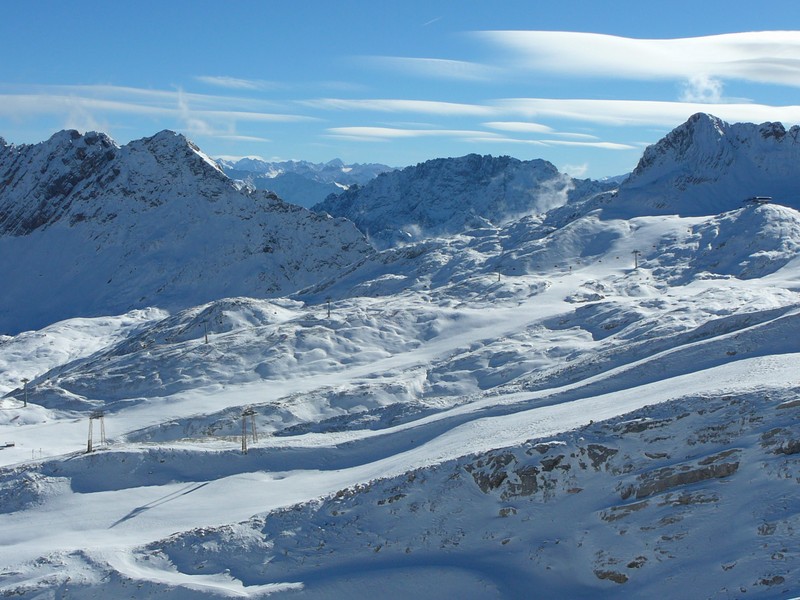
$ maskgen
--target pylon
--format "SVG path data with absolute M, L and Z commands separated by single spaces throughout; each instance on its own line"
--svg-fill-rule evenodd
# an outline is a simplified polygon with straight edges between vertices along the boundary
M 94 420 L 99 420 L 100 424 L 100 443 L 104 445 L 106 444 L 106 438 L 104 424 L 104 413 L 101 411 L 96 411 L 91 413 L 89 419 L 89 426 L 87 448 L 87 453 L 93 452 L 93 424 Z

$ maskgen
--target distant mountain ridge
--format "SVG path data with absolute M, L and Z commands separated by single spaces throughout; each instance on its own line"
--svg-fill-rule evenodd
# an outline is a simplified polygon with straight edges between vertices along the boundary
M 316 163 L 305 161 L 266 161 L 253 157 L 247 157 L 236 160 L 218 158 L 217 163 L 229 177 L 246 182 L 257 189 L 272 191 L 286 201 L 306 207 L 310 207 L 323 200 L 332 193 L 338 193 L 354 185 L 364 185 L 381 173 L 393 170 L 393 168 L 382 164 L 357 164 L 348 165 L 339 159 L 334 159 L 325 163 Z
M 104 134 L 61 131 L 42 144 L 16 146 L 4 143 L 0 148 L 0 256 L 14 258 L 0 263 L 0 278 L 5 282 L 4 302 L 0 309 L 0 332 L 15 332 L 70 317 L 106 314 L 154 305 L 168 309 L 183 308 L 213 299 L 242 295 L 260 297 L 286 294 L 330 275 L 372 250 L 362 236 L 349 221 L 334 219 L 285 203 L 273 195 L 248 189 L 229 179 L 215 163 L 184 137 L 168 130 L 120 147 Z

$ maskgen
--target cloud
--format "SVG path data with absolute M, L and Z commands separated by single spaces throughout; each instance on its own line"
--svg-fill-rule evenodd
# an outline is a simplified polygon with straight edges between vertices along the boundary
M 183 128 L 187 130 L 192 136 L 203 135 L 212 135 L 214 131 L 211 125 L 206 121 L 195 115 L 191 110 L 188 102 L 182 90 L 178 90 L 177 97 L 177 109 L 178 115 L 183 124 Z
M 243 111 L 219 110 L 215 111 L 205 110 L 201 110 L 194 113 L 200 116 L 251 122 L 280 122 L 284 123 L 318 121 L 318 118 L 304 115 L 281 113 L 266 113 Z
M 466 130 L 431 129 L 409 129 L 366 126 L 353 126 L 351 127 L 336 127 L 327 129 L 330 135 L 357 141 L 386 141 L 394 139 L 430 137 L 472 138 L 479 137 L 493 138 L 495 134 L 480 131 Z
M 74 129 L 82 132 L 93 131 L 107 131 L 111 128 L 106 120 L 98 120 L 92 111 L 88 110 L 77 102 L 69 112 L 63 126 L 66 129 Z
M 363 57 L 360 61 L 372 66 L 395 71 L 410 75 L 438 79 L 460 80 L 467 81 L 489 81 L 498 70 L 494 67 L 477 63 L 465 61 L 433 58 L 392 57 L 386 56 L 373 56 L 371 57 Z
M 243 111 L 261 113 L 273 112 L 277 109 L 285 109 L 287 105 L 269 101 L 239 96 L 200 94 L 188 92 L 182 89 L 163 90 L 99 84 L 100 85 L 36 85 L 20 86 L 0 85 L 0 98 L 4 98 L 23 95 L 29 98 L 38 97 L 45 105 L 48 98 L 69 97 L 88 103 L 94 101 L 100 103 L 108 101 L 108 105 L 132 111 L 139 109 L 143 111 L 150 109 L 174 109 L 176 98 L 180 93 L 194 108 L 222 111 Z
M 732 103 L 713 104 L 709 103 L 629 100 L 518 98 L 496 100 L 494 104 L 498 110 L 527 119 L 556 118 L 602 125 L 625 126 L 648 126 L 673 127 L 699 112 L 709 113 L 730 122 L 751 122 L 780 121 L 784 123 L 800 123 L 800 106 L 772 106 L 760 104 Z
M 722 99 L 723 84 L 720 80 L 708 77 L 704 75 L 697 75 L 692 77 L 689 81 L 684 83 L 684 88 L 681 97 L 681 101 L 687 102 L 720 103 Z
M 399 113 L 411 113 L 450 116 L 478 116 L 485 117 L 497 114 L 497 110 L 491 106 L 437 101 L 421 100 L 387 99 L 343 99 L 327 98 L 321 99 L 298 101 L 301 105 L 312 108 L 328 110 L 353 111 L 365 111 Z
M 174 108 L 110 100 L 59 94 L 0 94 L 0 116 L 11 117 L 20 117 L 46 115 L 65 115 L 77 110 L 83 111 L 85 116 L 98 112 L 125 113 L 146 116 L 168 116 L 175 113 Z
M 271 142 L 272 140 L 267 138 L 254 136 L 242 135 L 234 135 L 218 134 L 214 137 L 231 141 L 254 142 Z
M 327 129 L 329 136 L 354 141 L 382 142 L 401 139 L 409 139 L 431 137 L 441 137 L 457 139 L 474 143 L 511 144 L 547 146 L 561 146 L 584 147 L 611 150 L 626 150 L 637 149 L 636 146 L 611 142 L 597 141 L 577 141 L 550 139 L 518 139 L 491 132 L 475 130 L 449 129 L 416 129 L 364 126 L 353 126 L 349 127 L 335 127 Z
M 551 127 L 543 124 L 530 122 L 503 121 L 501 122 L 484 122 L 483 126 L 502 131 L 517 133 L 545 134 L 557 137 L 587 140 L 598 140 L 597 136 L 583 133 L 566 132 L 558 131 Z
M 563 165 L 559 170 L 564 173 L 572 177 L 577 178 L 581 178 L 585 176 L 589 168 L 588 163 L 584 163 L 579 165 L 567 164 Z
M 159 127 L 180 129 L 194 136 L 210 136 L 242 141 L 263 141 L 267 139 L 257 135 L 244 136 L 236 131 L 237 123 L 289 123 L 317 120 L 307 115 L 264 111 L 275 104 L 227 96 L 218 96 L 188 93 L 183 90 L 156 90 L 106 85 L 88 86 L 3 86 L 0 90 L 0 116 L 15 119 L 53 116 L 62 120 L 66 127 L 87 130 L 93 129 L 109 131 L 108 118 L 110 114 L 144 117 L 159 120 Z
M 545 146 L 561 146 L 591 148 L 610 150 L 629 150 L 638 149 L 637 146 L 613 142 L 595 141 L 576 141 L 552 139 L 520 139 L 501 136 L 491 137 L 487 137 L 492 134 L 483 134 L 487 136 L 479 140 L 488 143 L 498 143 L 523 144 Z
M 632 145 L 613 142 L 607 142 L 599 141 L 595 142 L 581 141 L 555 140 L 540 140 L 547 145 L 593 148 L 611 150 L 630 150 L 637 149 L 637 147 Z
M 733 79 L 800 87 L 800 31 L 771 31 L 738 33 L 689 38 L 661 39 L 639 39 L 592 33 L 541 31 L 486 31 L 473 34 L 506 52 L 506 59 L 513 68 L 581 77 L 641 80 L 673 79 L 690 81 L 696 77 L 705 77 L 711 80 Z
M 482 125 L 490 128 L 505 131 L 520 133 L 535 133 L 539 134 L 544 133 L 548 134 L 556 132 L 552 127 L 543 124 L 531 122 L 487 122 Z
M 274 89 L 280 87 L 278 84 L 262 80 L 253 80 L 230 77 L 231 76 L 195 76 L 194 79 L 203 83 L 213 86 L 236 90 L 255 90 Z

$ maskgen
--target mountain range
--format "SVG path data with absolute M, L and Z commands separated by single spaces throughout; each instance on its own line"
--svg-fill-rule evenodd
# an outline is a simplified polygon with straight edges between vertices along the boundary
M 393 169 L 382 164 L 355 164 L 347 165 L 338 158 L 324 163 L 313 163 L 306 161 L 266 161 L 252 156 L 238 159 L 218 159 L 217 162 L 226 174 L 233 179 L 244 181 L 257 189 L 271 191 L 288 202 L 305 207 L 310 207 L 320 202 L 331 194 L 336 194 L 353 186 L 363 185 L 378 175 Z
M 37 322 L 0 338 L 0 537 L 0 593 L 14 598 L 149 598 L 258 597 L 336 599 L 379 595 L 385 598 L 790 598 L 800 596 L 800 495 L 800 406 L 796 371 L 800 325 L 800 223 L 795 130 L 776 124 L 730 124 L 698 114 L 646 150 L 635 171 L 621 182 L 574 180 L 546 162 L 476 155 L 430 161 L 377 176 L 306 211 L 228 177 L 189 141 L 169 131 L 120 147 L 101 134 L 61 133 L 36 146 L 0 145 L 2 281 L 14 300 L 3 304 L 5 323 Z M 177 276 L 192 261 L 203 243 L 216 250 L 212 280 Z M 78 294 L 59 273 L 80 251 L 83 262 L 67 274 L 84 285 Z M 253 287 L 235 288 L 234 273 L 265 273 Z

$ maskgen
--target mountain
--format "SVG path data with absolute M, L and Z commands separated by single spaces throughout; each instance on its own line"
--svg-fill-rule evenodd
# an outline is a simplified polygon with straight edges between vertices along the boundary
M 391 167 L 379 164 L 359 164 L 347 165 L 337 158 L 326 163 L 313 163 L 306 161 L 288 161 L 270 162 L 255 158 L 248 157 L 236 160 L 217 159 L 217 164 L 233 179 L 246 181 L 257 189 L 271 191 L 288 202 L 306 207 L 310 207 L 324 200 L 328 195 L 340 193 L 351 186 L 365 184 L 381 173 L 391 171 Z
M 0 278 L 6 286 L 0 317 L 0 331 L 14 333 L 71 317 L 118 313 L 153 305 L 168 309 L 183 308 L 216 298 L 243 295 L 262 297 L 286 294 L 330 275 L 371 250 L 352 223 L 309 212 L 263 192 L 252 192 L 229 179 L 216 164 L 183 136 L 167 131 L 120 147 L 104 134 L 63 131 L 42 144 L 0 147 L 0 255 L 15 258 L 0 263 Z
M 0 595 L 18 598 L 165 598 L 173 600 L 227 597 L 294 599 L 395 598 L 751 598 L 773 600 L 799 597 L 800 445 L 797 363 L 800 328 L 800 211 L 788 205 L 746 203 L 715 214 L 663 214 L 646 204 L 623 207 L 646 214 L 610 214 L 621 191 L 574 198 L 548 212 L 503 219 L 474 218 L 462 229 L 362 254 L 348 265 L 284 297 L 221 297 L 178 309 L 153 308 L 62 321 L 0 340 Z M 464 172 L 464 187 L 474 189 L 475 176 Z
M 374 245 L 383 248 L 432 236 L 456 233 L 486 222 L 500 223 L 529 214 L 543 213 L 574 198 L 590 196 L 616 186 L 615 184 L 573 179 L 557 170 L 551 163 L 542 160 L 522 161 L 507 156 L 495 157 L 472 154 L 460 158 L 436 159 L 397 171 L 383 173 L 365 185 L 328 198 L 312 209 L 352 220 Z
M 729 124 L 713 116 L 701 113 L 695 115 L 655 144 L 647 148 L 635 169 L 627 180 L 621 184 L 617 195 L 609 204 L 609 215 L 672 214 L 691 216 L 716 214 L 739 207 L 746 199 L 757 196 L 770 196 L 774 202 L 800 209 L 800 182 L 796 176 L 800 161 L 800 126 L 794 126 L 787 130 L 781 123 L 764 123 L 759 125 L 748 123 Z

